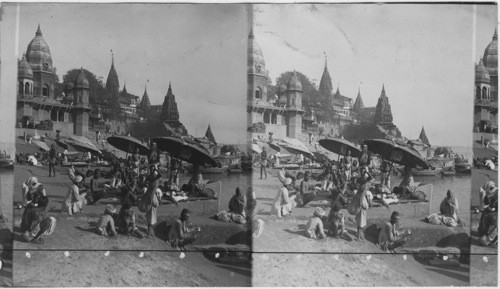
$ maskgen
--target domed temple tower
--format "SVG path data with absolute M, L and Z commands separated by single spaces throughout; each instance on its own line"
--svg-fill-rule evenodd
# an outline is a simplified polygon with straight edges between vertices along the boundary
M 36 97 L 54 98 L 54 85 L 57 79 L 56 70 L 52 65 L 52 58 L 49 46 L 47 44 L 44 39 L 39 24 L 34 38 L 28 45 L 26 53 L 26 60 L 31 67 L 33 74 L 33 91 L 32 95 Z
M 18 95 L 21 95 L 27 97 L 33 97 L 33 72 L 29 63 L 27 61 L 25 53 L 22 58 L 18 63 Z
M 497 30 L 495 30 L 494 34 L 491 41 L 486 48 L 484 52 L 483 59 L 484 66 L 488 72 L 490 79 L 491 92 L 490 95 L 492 101 L 498 101 L 498 49 Z
M 475 67 L 475 81 L 474 104 L 474 131 L 484 133 L 497 133 L 497 124 L 498 120 L 497 116 L 498 110 L 498 70 L 497 31 L 495 30 L 492 40 L 485 49 L 483 57 Z
M 42 35 L 40 25 L 38 25 L 35 36 L 28 45 L 26 53 L 18 63 L 17 115 L 18 125 L 24 128 L 34 128 L 42 130 L 54 131 L 60 130 L 62 134 L 67 136 L 72 134 L 83 135 L 88 131 L 89 114 L 92 110 L 89 106 L 89 83 L 82 68 L 76 79 L 66 84 L 64 88 L 65 97 L 61 99 L 62 95 L 55 95 L 55 84 L 57 79 L 56 70 L 53 66 L 53 62 L 50 50 Z
M 270 81 L 268 75 L 268 71 L 266 70 L 265 63 L 262 51 L 260 47 L 255 40 L 254 34 L 252 29 L 249 34 L 248 39 L 247 56 L 248 54 L 247 63 L 248 66 L 247 71 L 247 76 L 248 86 L 247 99 L 251 102 L 255 99 L 263 100 L 267 100 L 267 88 Z

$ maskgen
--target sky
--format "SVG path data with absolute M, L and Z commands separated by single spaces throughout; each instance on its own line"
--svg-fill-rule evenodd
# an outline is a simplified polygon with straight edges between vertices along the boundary
M 297 4 L 282 5 L 260 4 L 254 6 L 253 28 L 256 40 L 263 50 L 266 66 L 273 83 L 282 72 L 293 70 L 300 71 L 319 84 L 324 67 L 326 54 L 334 91 L 339 87 L 341 94 L 355 99 L 359 88 L 365 106 L 375 106 L 384 84 L 395 122 L 405 137 L 417 138 L 423 125 L 432 145 L 470 146 L 472 134 L 474 79 L 474 63 L 490 41 L 497 24 L 497 6 L 414 4 Z
M 162 104 L 170 81 L 179 108 L 180 120 L 192 135 L 203 136 L 209 124 L 218 143 L 246 143 L 246 118 L 240 116 L 246 114 L 246 47 L 248 24 L 244 5 L 227 5 L 130 4 L 19 4 L 19 26 L 16 27 L 17 4 L 3 4 L 3 29 L 9 36 L 5 44 L 2 36 L 2 46 L 13 58 L 22 56 L 40 24 L 43 36 L 51 51 L 54 66 L 60 79 L 70 69 L 83 67 L 106 80 L 111 64 L 110 50 L 113 50 L 115 66 L 118 74 L 121 90 L 125 82 L 128 92 L 142 97 L 147 80 L 147 89 L 151 104 Z M 16 62 L 10 59 L 7 73 L 16 76 Z M 11 80 L 8 93 L 15 96 L 15 80 Z

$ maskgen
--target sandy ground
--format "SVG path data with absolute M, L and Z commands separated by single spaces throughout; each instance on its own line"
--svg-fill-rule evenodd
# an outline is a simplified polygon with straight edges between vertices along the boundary
M 257 205 L 258 217 L 265 221 L 264 233 L 253 242 L 253 286 L 385 286 L 389 285 L 398 286 L 442 286 L 446 285 L 465 286 L 469 285 L 469 268 L 468 264 L 456 262 L 452 263 L 432 264 L 426 263 L 420 256 L 410 253 L 411 249 L 397 249 L 398 254 L 387 254 L 381 251 L 374 243 L 369 241 L 361 242 L 355 241 L 349 242 L 345 240 L 328 237 L 322 240 L 315 240 L 304 237 L 303 231 L 308 217 L 312 215 L 316 204 L 307 208 L 295 208 L 292 215 L 280 219 L 270 216 L 270 207 L 280 186 L 276 170 L 270 170 L 267 180 L 261 180 L 259 174 L 254 174 L 254 186 L 258 203 Z M 354 225 L 348 222 L 348 231 L 354 236 L 355 230 Z M 423 227 L 432 225 L 423 223 L 419 220 L 415 220 L 415 225 Z M 346 213 L 347 218 L 351 217 Z M 409 223 L 407 219 L 403 221 Z
M 186 252 L 182 258 L 180 252 L 144 252 L 142 258 L 139 251 L 133 251 L 121 252 L 111 251 L 107 257 L 105 251 L 94 252 L 90 251 L 70 251 L 67 258 L 62 251 L 35 251 L 29 252 L 30 258 L 26 257 L 26 252 L 16 251 L 14 256 L 15 260 L 14 269 L 14 285 L 24 287 L 32 286 L 43 287 L 106 287 L 111 286 L 115 287 L 130 286 L 138 287 L 163 286 L 167 287 L 174 286 L 193 287 L 204 286 L 250 286 L 250 269 L 237 263 L 228 265 L 223 263 L 209 261 L 199 252 Z
M 209 219 L 207 215 L 192 216 L 192 224 L 202 227 L 203 236 L 192 246 L 187 247 L 188 250 L 181 259 L 181 252 L 175 250 L 165 241 L 166 233 L 165 220 L 178 216 L 183 206 L 161 206 L 158 211 L 159 221 L 155 231 L 156 238 L 150 239 L 141 239 L 120 235 L 115 239 L 109 239 L 99 236 L 95 232 L 97 217 L 104 211 L 105 203 L 85 206 L 83 212 L 70 217 L 60 213 L 60 206 L 70 184 L 65 168 L 59 168 L 57 176 L 49 179 L 47 167 L 15 166 L 15 190 L 14 201 L 21 201 L 21 183 L 33 175 L 38 177 L 40 182 L 44 184 L 50 200 L 48 207 L 56 207 L 48 212 L 58 220 L 54 234 L 45 237 L 44 245 L 36 245 L 21 241 L 19 229 L 22 210 L 14 210 L 14 285 L 43 287 L 62 286 L 226 286 L 251 286 L 251 266 L 248 254 L 250 247 L 246 245 L 231 245 L 227 241 L 236 237 L 236 244 L 245 239 L 240 235 L 247 227 L 230 223 L 224 223 Z M 137 216 L 138 225 L 144 234 L 146 227 L 144 215 L 135 208 Z M 205 206 L 204 202 L 197 202 L 194 206 Z M 226 251 L 244 252 L 227 254 Z M 214 257 L 220 248 L 219 258 Z M 202 248 L 211 252 L 201 252 Z M 108 257 L 104 254 L 110 250 Z M 142 251 L 144 256 L 138 257 Z M 64 255 L 67 250 L 69 257 Z M 28 251 L 30 258 L 25 255 Z

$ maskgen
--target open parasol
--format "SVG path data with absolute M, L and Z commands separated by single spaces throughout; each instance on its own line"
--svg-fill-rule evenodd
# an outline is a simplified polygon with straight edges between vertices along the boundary
M 138 148 L 139 150 L 139 154 L 142 155 L 148 155 L 150 151 L 148 147 L 144 144 L 135 138 L 130 136 L 110 136 L 112 137 L 108 137 L 106 141 L 111 145 L 116 148 L 125 152 L 133 154 L 135 153 Z
M 263 151 L 262 150 L 257 144 L 253 143 L 251 145 L 252 150 L 257 153 L 259 154 Z
M 420 167 L 424 169 L 429 169 L 430 167 L 429 163 L 424 160 L 417 151 L 407 146 L 402 146 L 395 143 L 394 141 L 386 139 L 372 139 L 370 140 L 365 140 L 364 143 L 368 146 L 368 150 L 373 153 L 380 155 L 381 157 L 389 161 L 402 165 L 413 168 Z
M 90 152 L 96 154 L 101 154 L 101 151 L 95 147 L 89 144 L 81 142 L 71 141 L 66 141 L 67 145 L 68 144 L 77 150 L 83 152 Z
M 319 145 L 331 152 L 335 153 L 339 155 L 347 155 L 348 151 L 351 151 L 351 156 L 354 157 L 360 157 L 361 155 L 361 151 L 352 143 L 342 138 L 330 138 L 326 139 L 323 139 L 319 140 Z
M 185 141 L 182 137 L 159 137 L 152 140 L 156 142 L 158 149 L 162 151 L 168 152 L 172 157 L 180 159 L 189 163 L 201 165 L 207 165 L 217 167 L 218 165 L 216 161 L 209 153 L 206 149 L 199 145 Z

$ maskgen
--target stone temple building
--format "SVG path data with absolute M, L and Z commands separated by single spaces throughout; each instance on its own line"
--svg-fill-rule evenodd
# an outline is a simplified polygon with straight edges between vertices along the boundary
M 475 81 L 474 114 L 474 132 L 483 133 L 498 133 L 498 119 L 497 115 L 498 111 L 498 50 L 497 46 L 498 42 L 497 37 L 497 31 L 495 30 L 492 40 L 485 49 L 483 57 L 479 61 L 475 68 Z
M 285 137 L 298 138 L 302 131 L 302 118 L 305 112 L 302 103 L 302 84 L 296 73 L 292 75 L 287 84 L 279 87 L 277 100 L 271 100 L 268 94 L 268 87 L 271 83 L 265 64 L 264 56 L 260 47 L 256 41 L 252 29 L 248 37 L 248 41 L 247 58 L 248 56 L 247 75 L 248 88 L 247 95 L 247 107 L 249 130 L 256 134 L 266 137 L 272 132 L 274 138 L 281 138 Z M 257 123 L 262 123 L 266 126 L 264 130 L 253 129 Z
M 49 119 L 53 126 L 50 130 L 60 130 L 63 135 L 70 134 L 83 135 L 88 131 L 89 119 L 89 114 L 92 110 L 89 103 L 89 83 L 82 68 L 75 81 L 66 89 L 69 93 L 66 97 L 70 102 L 64 102 L 55 95 L 55 87 L 57 80 L 56 69 L 53 65 L 53 61 L 50 49 L 43 37 L 41 29 L 39 25 L 34 37 L 28 45 L 26 51 L 21 60 L 18 61 L 17 106 L 17 122 L 19 127 L 28 128 L 36 128 L 41 130 L 48 129 L 47 124 Z

